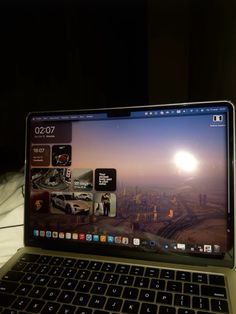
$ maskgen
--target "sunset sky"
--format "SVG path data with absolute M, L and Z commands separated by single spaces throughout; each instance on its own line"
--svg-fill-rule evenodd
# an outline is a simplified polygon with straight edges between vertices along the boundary
M 132 182 L 143 179 L 153 182 L 168 180 L 174 177 L 190 175 L 203 178 L 207 176 L 209 178 L 224 176 L 226 167 L 226 148 L 225 137 L 226 127 L 212 127 L 212 115 L 204 115 L 200 116 L 190 116 L 141 119 L 125 119 L 94 121 L 86 121 L 73 123 L 72 162 L 72 168 L 116 168 L 118 177 L 126 182 Z M 179 151 L 188 153 L 196 162 L 197 166 L 191 171 L 185 174 L 183 169 L 178 168 L 175 162 L 175 156 Z

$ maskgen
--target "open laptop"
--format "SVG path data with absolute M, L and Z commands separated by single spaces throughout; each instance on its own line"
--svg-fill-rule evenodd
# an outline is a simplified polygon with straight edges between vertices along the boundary
M 55 112 L 30 113 L 27 118 L 26 156 L 24 248 L 20 249 L 0 271 L 0 313 L 6 313 L 156 313 L 181 314 L 236 313 L 236 279 L 234 246 L 235 242 L 234 223 L 234 166 L 235 160 L 234 143 L 234 107 L 229 101 L 188 103 L 154 106 Z

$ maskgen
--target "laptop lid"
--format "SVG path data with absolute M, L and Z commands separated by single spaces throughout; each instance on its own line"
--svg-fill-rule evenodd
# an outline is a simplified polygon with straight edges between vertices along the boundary
M 49 249 L 66 250 L 86 253 L 128 257 L 132 258 L 198 265 L 213 265 L 233 267 L 234 263 L 234 109 L 230 102 L 206 102 L 157 106 L 54 112 L 42 112 L 30 113 L 27 118 L 26 170 L 25 205 L 25 244 Z

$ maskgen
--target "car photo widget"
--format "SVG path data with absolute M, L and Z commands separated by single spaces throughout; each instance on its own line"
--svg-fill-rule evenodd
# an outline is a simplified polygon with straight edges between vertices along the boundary
M 92 202 L 93 198 L 91 193 L 82 193 L 74 192 L 66 193 L 58 192 L 56 193 L 51 193 L 51 197 L 50 212 L 53 214 L 58 214 L 83 215 L 88 216 L 92 211 Z
M 71 170 L 68 168 L 32 168 L 31 173 L 31 178 L 32 188 L 35 189 L 60 190 L 70 190 L 71 184 Z
M 112 168 L 99 168 L 95 169 L 95 190 L 98 191 L 115 191 L 116 189 L 116 169 Z
M 71 149 L 72 151 L 71 145 L 53 145 L 52 148 L 52 165 L 56 167 L 67 166 L 71 166 L 71 158 L 72 154 Z

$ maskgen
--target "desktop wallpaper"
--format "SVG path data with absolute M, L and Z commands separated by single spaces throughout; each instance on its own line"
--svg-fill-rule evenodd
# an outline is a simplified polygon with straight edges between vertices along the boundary
M 149 251 L 181 252 L 211 254 L 221 254 L 227 251 L 227 215 L 228 211 L 227 188 L 227 166 L 226 115 L 219 116 L 207 114 L 201 115 L 130 119 L 108 119 L 93 121 L 80 121 L 72 122 L 71 131 L 72 135 L 67 142 L 47 143 L 44 148 L 37 140 L 37 145 L 32 144 L 32 150 L 45 148 L 45 160 L 40 163 L 39 153 L 32 154 L 31 171 L 32 185 L 31 208 L 31 225 L 34 236 L 42 237 L 63 238 L 74 241 L 97 242 L 138 248 Z

